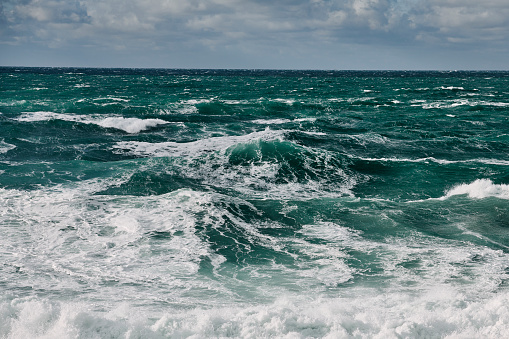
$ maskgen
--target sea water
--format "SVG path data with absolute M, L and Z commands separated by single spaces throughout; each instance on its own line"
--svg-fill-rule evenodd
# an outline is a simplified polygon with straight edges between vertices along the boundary
M 0 68 L 0 338 L 396 338 L 501 338 L 509 334 L 509 72 L 386 72 L 28 68 Z

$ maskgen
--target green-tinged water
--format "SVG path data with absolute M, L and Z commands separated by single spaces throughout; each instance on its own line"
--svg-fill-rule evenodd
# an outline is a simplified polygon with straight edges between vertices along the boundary
M 328 337 L 333 338 L 499 338 L 509 331 L 509 72 L 381 72 L 273 71 L 0 68 L 0 338 L 179 338 L 183 337 L 288 338 Z

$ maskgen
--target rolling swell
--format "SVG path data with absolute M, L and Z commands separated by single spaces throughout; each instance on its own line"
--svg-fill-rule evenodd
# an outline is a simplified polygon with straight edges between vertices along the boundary
M 144 157 L 157 156 L 157 160 L 147 161 L 145 174 L 139 174 L 146 179 L 131 181 L 125 185 L 135 195 L 137 182 L 142 190 L 150 189 L 151 185 L 145 185 L 144 180 L 160 188 L 165 193 L 172 190 L 172 185 L 180 185 L 179 182 L 198 183 L 204 188 L 224 192 L 232 190 L 249 198 L 263 197 L 272 198 L 278 194 L 296 198 L 310 198 L 328 194 L 340 196 L 350 194 L 349 190 L 355 183 L 354 173 L 348 170 L 345 159 L 339 154 L 326 151 L 318 151 L 281 139 L 281 132 L 265 131 L 238 137 L 217 137 L 189 143 L 124 143 L 114 146 L 117 153 Z M 271 134 L 277 134 L 279 139 L 270 139 Z

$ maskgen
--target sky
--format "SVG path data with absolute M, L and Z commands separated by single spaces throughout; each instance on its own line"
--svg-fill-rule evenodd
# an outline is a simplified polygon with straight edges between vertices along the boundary
M 509 0 L 0 0 L 0 66 L 109 67 L 172 68 L 296 69 L 364 70 L 509 70 Z

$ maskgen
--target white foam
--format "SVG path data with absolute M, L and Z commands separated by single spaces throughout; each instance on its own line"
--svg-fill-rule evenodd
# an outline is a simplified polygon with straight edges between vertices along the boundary
M 453 108 L 463 106 L 472 106 L 470 107 L 478 106 L 482 106 L 505 107 L 509 106 L 509 103 L 503 102 L 479 101 L 472 100 L 466 99 L 456 99 L 450 100 L 437 101 L 429 103 L 424 102 L 422 105 L 414 104 L 411 106 L 421 106 L 425 109 L 432 109 Z
M 4 140 L 0 140 L 0 154 L 5 153 L 6 153 L 11 150 L 15 148 L 16 148 L 16 146 L 11 144 L 6 143 Z
M 155 127 L 159 125 L 168 124 L 169 122 L 159 119 L 146 119 L 114 117 L 110 117 L 94 123 L 103 127 L 120 129 L 125 131 L 129 133 L 138 133 L 152 127 Z
M 358 159 L 366 161 L 372 161 L 395 162 L 409 162 L 420 163 L 424 162 L 425 163 L 430 162 L 447 165 L 447 164 L 468 163 L 480 163 L 490 165 L 509 166 L 509 161 L 502 160 L 496 159 L 486 159 L 478 158 L 480 159 L 457 160 L 437 159 L 433 157 L 419 158 L 414 159 L 408 158 L 394 158 L 396 157 L 388 158 L 373 158 L 355 157 L 351 157 Z
M 219 337 L 266 338 L 272 337 L 283 338 L 388 338 L 469 338 L 480 337 L 493 339 L 503 337 L 508 329 L 509 313 L 505 304 L 509 299 L 507 292 L 496 296 L 486 302 L 465 302 L 464 297 L 446 289 L 431 292 L 426 296 L 414 298 L 404 294 L 375 295 L 369 294 L 354 300 L 347 298 L 334 298 L 299 302 L 283 298 L 270 305 L 216 310 L 192 310 L 181 314 L 169 313 L 159 320 L 152 328 L 163 333 L 167 336 Z M 452 302 L 454 298 L 458 299 L 456 305 Z
M 215 96 L 214 98 L 202 99 L 194 99 L 184 100 L 180 102 L 183 104 L 190 105 L 194 105 L 206 103 L 209 103 L 213 102 L 216 98 Z
M 447 86 L 442 86 L 434 89 L 447 90 L 464 90 L 464 87 L 449 86 L 445 87 Z
M 259 124 L 268 124 L 266 125 L 281 124 L 289 123 L 293 120 L 287 119 L 255 119 L 257 120 L 253 120 L 252 123 Z
M 191 106 L 187 107 L 183 107 L 178 110 L 180 114 L 193 114 L 198 113 L 198 109 L 194 106 Z
M 366 101 L 370 101 L 376 99 L 375 97 L 363 97 L 359 98 L 348 98 L 347 102 L 348 101 L 350 103 L 355 103 L 361 101 L 361 102 Z
M 93 99 L 93 101 L 105 101 L 109 100 L 117 102 L 128 102 L 131 100 L 123 98 L 115 97 L 107 96 L 109 97 L 102 97 Z
M 282 124 L 294 122 L 315 122 L 317 118 L 299 118 L 291 120 L 289 119 L 285 119 L 279 118 L 281 119 L 257 119 L 252 121 L 252 123 L 259 124 Z
M 122 150 L 126 150 L 136 155 L 143 156 L 151 156 L 160 157 L 175 156 L 180 157 L 190 155 L 197 155 L 214 151 L 223 151 L 232 146 L 241 143 L 247 143 L 259 140 L 283 140 L 284 136 L 287 132 L 283 130 L 278 131 L 267 128 L 263 131 L 237 136 L 225 136 L 208 138 L 186 143 L 166 142 L 159 143 L 139 142 L 132 141 L 128 142 L 120 142 L 113 146 L 114 149 Z
M 22 112 L 24 113 L 15 120 L 26 122 L 32 122 L 43 121 L 54 120 L 75 121 L 80 121 L 84 120 L 84 116 L 78 115 L 64 114 L 52 112 L 44 111 L 40 111 L 36 112 Z
M 509 105 L 509 103 L 505 102 L 487 102 L 489 103 L 485 103 L 488 105 L 498 107 L 508 107 Z
M 0 106 L 12 106 L 23 105 L 28 101 L 24 100 L 9 100 L 11 101 L 1 102 L 0 101 Z
M 317 157 L 306 160 L 310 162 L 317 161 L 330 170 L 330 174 L 342 179 L 332 183 L 323 178 L 317 180 L 307 179 L 301 182 L 294 180 L 290 175 L 286 182 L 275 183 L 276 177 L 284 163 L 268 160 L 262 160 L 259 148 L 260 141 L 283 141 L 286 130 L 271 130 L 267 128 L 263 131 L 237 136 L 226 136 L 209 138 L 187 143 L 166 142 L 160 143 L 136 142 L 120 142 L 113 146 L 116 152 L 121 153 L 127 152 L 138 156 L 157 157 L 180 157 L 181 174 L 194 179 L 199 179 L 204 184 L 230 188 L 247 195 L 264 198 L 296 199 L 298 200 L 329 196 L 334 197 L 352 195 L 351 190 L 356 182 L 355 178 L 349 176 L 341 169 L 329 164 L 330 156 L 322 152 L 309 151 Z M 230 154 L 238 147 L 252 147 L 258 158 L 245 164 L 237 166 L 230 164 Z M 196 166 L 196 162 L 200 162 L 200 166 Z M 311 166 L 308 171 L 313 172 Z
M 390 142 L 390 139 L 386 137 L 376 133 L 372 133 L 371 132 L 367 133 L 359 134 L 346 135 L 346 137 L 353 139 L 361 145 L 366 145 L 370 143 L 383 144 Z
M 0 297 L 0 337 L 9 339 L 26 338 L 221 338 L 309 338 L 393 338 L 402 337 L 501 338 L 509 331 L 509 292 L 501 287 L 507 278 L 508 255 L 502 251 L 469 243 L 415 233 L 404 237 L 374 238 L 337 223 L 317 220 L 296 229 L 287 236 L 270 236 L 260 233 L 259 228 L 278 227 L 275 221 L 247 222 L 231 211 L 241 206 L 261 215 L 253 205 L 245 201 L 214 193 L 181 190 L 158 196 L 109 196 L 96 194 L 107 188 L 127 183 L 132 173 L 123 173 L 117 178 L 99 179 L 29 191 L 0 189 L 0 249 L 4 292 Z M 205 227 L 213 228 L 219 237 L 230 237 L 225 219 L 251 243 L 245 245 L 232 236 L 232 243 L 249 252 L 251 244 L 284 254 L 293 259 L 288 265 L 274 262 L 241 265 L 230 271 L 232 265 L 210 246 L 221 244 L 199 232 Z M 357 208 L 353 200 L 342 205 L 338 200 L 334 205 L 343 208 L 351 205 L 351 214 L 380 219 L 366 220 L 377 225 L 391 225 L 391 211 L 380 212 Z M 350 280 L 356 276 L 379 277 L 381 284 L 371 288 Z M 358 254 L 370 256 L 375 274 L 365 267 L 356 268 Z M 198 270 L 204 261 L 212 266 L 214 277 L 209 279 Z M 166 234 L 163 240 L 155 242 L 147 240 L 155 231 Z M 299 208 L 287 206 L 288 212 Z M 24 292 L 31 296 L 16 296 Z
M 214 284 L 198 280 L 187 281 L 198 272 L 200 263 L 206 256 L 215 268 L 225 260 L 209 248 L 210 244 L 201 240 L 196 231 L 196 215 L 201 213 L 214 220 L 222 220 L 225 211 L 213 207 L 215 199 L 222 199 L 221 196 L 187 190 L 178 191 L 161 196 L 143 197 L 93 195 L 99 190 L 126 180 L 128 178 L 118 178 L 109 182 L 93 181 L 81 182 L 74 188 L 59 186 L 38 191 L 27 192 L 12 190 L 0 190 L 0 205 L 2 209 L 2 228 L 1 253 L 4 264 L 18 267 L 27 274 L 22 281 L 16 279 L 11 282 L 17 286 L 31 284 L 48 291 L 72 288 L 79 292 L 78 280 L 86 281 L 93 290 L 92 294 L 97 298 L 109 299 L 104 294 L 112 293 L 116 295 L 114 290 L 100 288 L 102 284 L 111 280 L 126 284 L 142 284 L 155 280 L 157 288 L 172 290 L 178 295 L 182 286 L 199 290 L 205 285 L 210 291 L 215 289 Z M 163 242 L 148 244 L 149 235 L 155 232 L 167 234 Z M 155 290 L 139 291 L 139 296 L 149 300 L 158 294 Z M 52 276 L 58 276 L 58 283 L 54 283 Z M 216 227 L 222 227 L 219 221 Z
M 276 98 L 271 100 L 272 101 L 283 103 L 291 106 L 292 105 L 297 101 L 294 99 L 286 99 L 280 98 Z
M 490 197 L 494 197 L 502 199 L 509 199 L 509 185 L 505 184 L 494 184 L 491 180 L 487 179 L 478 179 L 473 182 L 469 184 L 461 184 L 456 186 L 448 191 L 447 192 L 444 198 L 448 198 L 457 195 L 466 195 L 470 198 L 478 199 L 482 199 Z
M 7 339 L 28 338 L 38 339 L 49 338 L 147 338 L 152 339 L 175 338 L 331 338 L 482 338 L 493 339 L 504 338 L 509 331 L 509 293 L 503 291 L 483 301 L 469 300 L 463 295 L 442 287 L 428 293 L 415 296 L 406 293 L 374 294 L 369 291 L 363 296 L 355 298 L 344 297 L 316 298 L 310 297 L 297 300 L 283 296 L 274 302 L 266 305 L 244 305 L 207 308 L 179 309 L 170 309 L 151 320 L 154 315 L 141 312 L 129 305 L 124 305 L 107 312 L 94 312 L 89 305 L 78 303 L 67 303 L 35 298 L 22 298 L 0 303 L 0 313 L 4 318 L 0 325 L 0 335 Z
M 325 136 L 328 134 L 324 132 L 320 132 L 306 131 L 300 131 L 300 132 L 308 135 Z
M 247 100 L 222 100 L 221 102 L 225 104 L 232 105 L 248 104 L 250 102 Z
M 315 122 L 316 120 L 316 118 L 296 118 L 298 119 L 294 119 L 294 121 L 299 122 Z
M 104 118 L 103 116 L 95 115 L 81 115 L 57 113 L 53 112 L 40 111 L 38 112 L 25 112 L 15 120 L 26 122 L 31 122 L 55 120 L 59 120 L 83 123 L 84 124 L 94 124 L 102 127 L 119 129 L 129 133 L 137 133 L 159 125 L 168 124 L 169 122 L 159 119 L 143 119 L 135 118 L 113 117 Z

